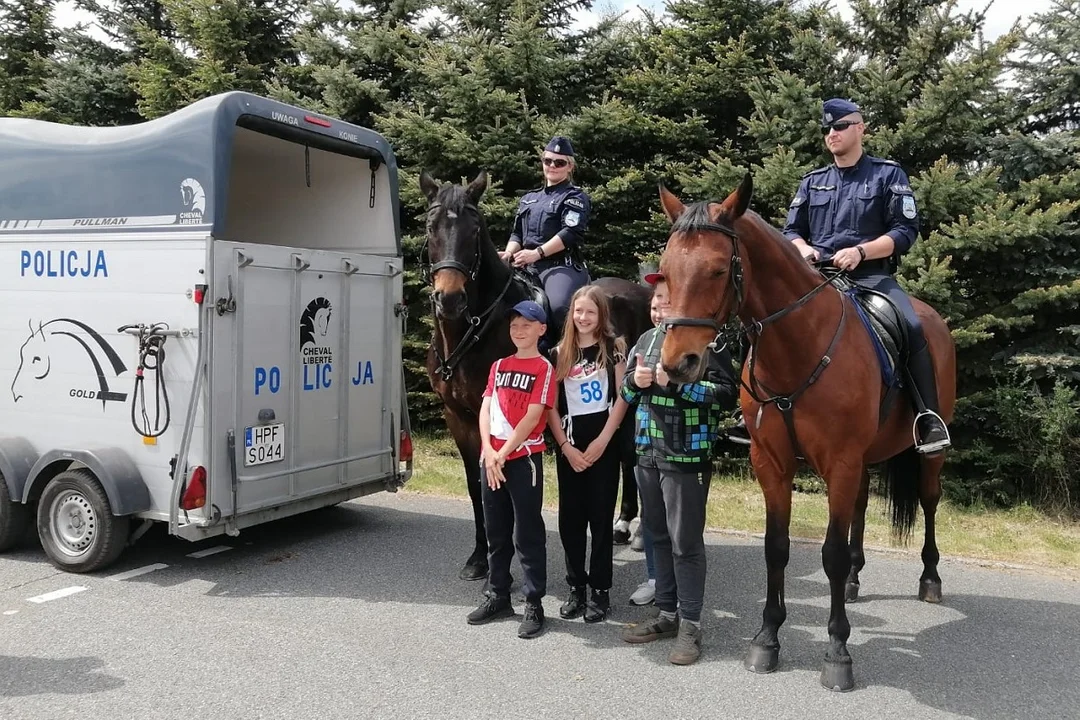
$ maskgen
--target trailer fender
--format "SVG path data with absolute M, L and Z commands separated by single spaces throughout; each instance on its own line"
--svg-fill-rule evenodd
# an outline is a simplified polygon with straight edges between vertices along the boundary
M 38 453 L 28 441 L 23 438 L 16 437 L 0 438 L 0 471 L 8 487 L 10 499 L 16 500 L 23 497 L 23 491 L 34 465 L 38 459 Z
M 94 474 L 105 490 L 113 514 L 119 516 L 150 510 L 151 502 L 149 491 L 133 461 L 123 450 L 113 447 L 106 447 L 89 450 L 75 450 L 55 449 L 47 452 L 37 460 L 33 467 L 23 492 L 23 503 L 36 502 L 49 480 L 75 463 L 85 466 Z

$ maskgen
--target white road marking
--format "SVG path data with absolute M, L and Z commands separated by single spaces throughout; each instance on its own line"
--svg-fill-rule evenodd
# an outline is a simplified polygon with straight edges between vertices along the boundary
M 8 616 L 13 615 L 18 613 L 18 611 L 16 610 L 7 610 L 9 611 L 4 611 L 3 615 Z
M 72 586 L 34 597 L 28 598 L 28 602 L 38 603 L 42 603 L 66 597 L 86 590 L 87 588 L 83 586 Z
M 126 580 L 146 574 L 161 569 L 167 568 L 169 565 L 162 563 L 157 563 L 146 566 L 109 576 L 105 579 L 120 581 Z
M 186 556 L 193 558 L 201 558 L 233 549 L 231 546 L 226 546 L 223 545 L 197 551 L 189 554 Z

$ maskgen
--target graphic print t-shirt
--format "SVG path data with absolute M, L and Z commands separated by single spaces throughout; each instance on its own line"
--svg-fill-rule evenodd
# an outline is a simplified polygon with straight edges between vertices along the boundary
M 553 394 L 552 389 L 554 370 L 550 362 L 542 356 L 524 359 L 511 356 L 498 361 L 492 366 L 484 396 L 492 398 L 490 409 L 490 426 L 492 447 L 497 451 L 502 449 L 526 414 L 530 404 L 542 404 L 546 408 L 553 407 Z M 512 460 L 545 450 L 544 433 L 547 415 L 545 411 L 520 448 L 515 449 L 506 459 Z

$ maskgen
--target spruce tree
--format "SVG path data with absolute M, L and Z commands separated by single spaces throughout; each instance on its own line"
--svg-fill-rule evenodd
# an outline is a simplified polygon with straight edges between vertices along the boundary
M 55 49 L 56 33 L 52 15 L 56 0 L 0 0 L 0 115 L 15 115 L 26 114 L 23 107 L 38 100 L 45 81 L 49 75 L 50 59 Z

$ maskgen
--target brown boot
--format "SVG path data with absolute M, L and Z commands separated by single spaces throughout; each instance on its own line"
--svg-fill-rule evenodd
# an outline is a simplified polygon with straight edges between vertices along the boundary
M 669 662 L 678 665 L 691 665 L 700 658 L 701 649 L 702 631 L 699 625 L 684 621 L 679 624 L 677 639 L 669 655 Z

